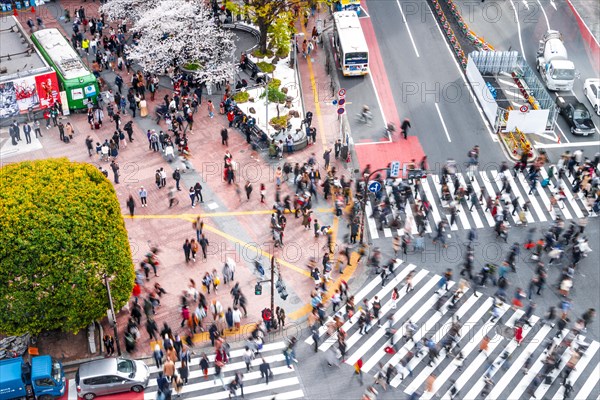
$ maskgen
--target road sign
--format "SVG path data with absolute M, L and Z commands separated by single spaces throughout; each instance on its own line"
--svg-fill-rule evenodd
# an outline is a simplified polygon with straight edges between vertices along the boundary
M 340 88 L 338 92 L 338 96 L 340 97 L 344 97 L 346 93 L 346 89 L 342 88 Z
M 376 193 L 380 191 L 381 189 L 381 185 L 380 183 L 376 181 L 372 181 L 368 186 L 368 190 L 373 193 Z
M 340 98 L 338 102 L 339 106 L 341 106 L 345 104 L 346 102 L 345 98 Z
M 398 161 L 393 161 L 390 166 L 390 175 L 392 178 L 396 178 L 399 176 L 400 172 L 400 162 Z
M 341 108 L 338 108 L 337 113 L 341 115 L 342 114 L 346 111 L 345 110 L 343 107 L 339 107 Z
M 525 104 L 520 107 L 520 112 L 525 113 L 529 111 L 529 106 L 526 104 Z
M 338 104 L 338 102 L 335 98 L 332 102 L 332 103 L 334 106 Z

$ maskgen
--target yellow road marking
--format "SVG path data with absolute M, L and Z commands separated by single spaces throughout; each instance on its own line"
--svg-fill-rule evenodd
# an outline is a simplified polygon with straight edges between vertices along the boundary
M 256 327 L 256 323 L 250 323 L 243 325 L 241 325 L 239 330 L 231 329 L 224 329 L 224 337 L 240 336 L 240 340 L 246 339 Z M 191 341 L 195 344 L 202 342 L 210 341 L 210 336 L 208 331 L 205 331 L 194 334 Z M 159 345 L 162 349 L 162 341 L 153 341 L 151 340 L 149 344 L 151 351 L 155 351 L 154 350 L 155 345 Z
M 324 149 L 328 148 L 327 147 L 327 140 L 323 126 L 323 124 L 318 94 L 318 91 L 311 60 L 310 55 L 308 55 L 306 59 L 310 78 L 311 86 L 313 92 L 314 98 L 314 103 L 315 113 L 317 117 L 317 121 L 319 128 L 321 138 Z M 306 30 L 302 22 L 301 25 L 302 31 L 304 35 L 304 38 L 308 38 Z
M 267 210 L 239 211 L 216 212 L 212 212 L 193 214 L 160 214 L 138 215 L 132 216 L 123 214 L 123 218 L 132 219 L 174 219 L 195 220 L 197 217 L 206 218 L 252 215 L 269 215 L 273 213 L 272 209 Z M 331 208 L 317 208 L 312 210 L 321 213 L 328 213 L 333 211 L 335 209 Z M 285 210 L 286 215 L 291 213 L 287 210 Z

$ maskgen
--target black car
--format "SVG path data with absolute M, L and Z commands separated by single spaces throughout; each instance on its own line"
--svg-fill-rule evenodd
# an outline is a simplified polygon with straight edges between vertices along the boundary
M 569 126 L 572 134 L 586 136 L 594 134 L 596 130 L 590 114 L 585 105 L 580 102 L 574 97 L 565 98 L 567 97 L 558 96 L 556 102 L 556 103 Z

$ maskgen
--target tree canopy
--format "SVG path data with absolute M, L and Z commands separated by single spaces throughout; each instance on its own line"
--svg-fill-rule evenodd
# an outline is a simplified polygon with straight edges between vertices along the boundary
M 109 307 L 103 279 L 104 274 L 111 278 L 111 290 L 116 310 L 120 309 L 130 298 L 135 276 L 128 239 L 118 200 L 112 184 L 93 165 L 72 162 L 64 158 L 10 164 L 0 169 L 0 272 L 0 307 L 2 314 L 0 321 L 0 333 L 17 335 L 28 332 L 35 335 L 42 331 L 58 329 L 69 332 L 76 332 L 95 320 L 104 316 Z
M 233 77 L 234 70 L 234 56 L 235 45 L 233 35 L 230 31 L 219 27 L 207 6 L 200 0 L 159 0 L 155 2 L 141 2 L 137 0 L 110 0 L 101 8 L 113 19 L 133 19 L 131 30 L 140 36 L 135 44 L 127 46 L 126 55 L 146 71 L 163 75 L 170 65 L 184 67 L 193 63 L 194 68 L 188 68 L 199 80 L 214 82 Z

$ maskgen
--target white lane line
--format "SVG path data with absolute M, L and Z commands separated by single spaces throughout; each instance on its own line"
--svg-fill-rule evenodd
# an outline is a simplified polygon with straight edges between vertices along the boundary
M 507 174 L 508 181 L 511 185 L 513 192 L 518 198 L 518 203 L 522 209 L 525 203 L 525 198 L 521 193 L 519 189 L 519 186 L 513 178 L 512 172 L 511 174 L 510 171 L 506 171 L 510 173 Z M 526 218 L 529 224 L 530 223 L 534 223 L 535 221 L 532 215 L 530 210 L 527 210 L 526 214 Z
M 493 218 L 490 212 L 486 212 L 485 209 L 486 206 L 485 201 L 484 203 L 481 207 L 482 212 L 483 212 L 487 222 L 490 227 L 496 226 Z M 478 196 L 478 198 L 481 194 L 482 189 L 480 187 L 476 176 L 475 175 L 475 179 L 471 182 L 474 189 Z M 485 177 L 482 179 L 486 179 Z
M 444 201 L 441 194 L 442 190 L 441 184 L 440 181 L 440 177 L 437 175 L 433 175 L 432 178 L 436 192 L 439 193 L 440 203 L 442 208 L 447 207 L 449 207 L 449 203 Z M 457 224 L 452 225 L 450 224 L 451 218 L 449 214 L 442 210 L 444 218 L 447 223 L 447 228 L 449 228 L 453 231 L 457 231 L 459 229 L 458 228 Z
M 468 211 L 470 212 L 473 219 L 477 228 L 479 229 L 484 228 L 484 225 L 480 217 L 478 212 L 477 205 L 472 206 L 476 210 L 474 211 Z M 466 189 L 467 185 L 467 184 L 465 179 L 461 173 L 457 173 L 461 186 L 465 187 Z M 469 198 L 467 202 L 467 206 L 464 207 L 467 211 L 470 200 Z
M 521 32 L 521 30 L 518 12 L 513 0 L 510 0 L 510 3 L 513 9 L 515 16 L 515 20 L 517 24 L 518 33 L 519 41 L 521 49 L 521 54 L 524 60 L 527 62 L 524 49 Z
M 588 141 L 586 142 L 578 142 L 566 144 L 562 143 L 542 144 L 541 143 L 536 146 L 536 148 L 554 148 L 575 147 L 596 147 L 600 146 L 600 141 Z
M 403 21 L 406 26 L 406 28 L 413 46 L 414 50 L 418 59 L 420 56 L 418 51 L 414 40 L 409 26 L 408 25 L 406 18 L 399 0 L 395 0 L 401 13 Z
M 486 117 L 476 97 L 472 88 L 469 83 L 468 83 L 464 72 L 456 59 L 453 51 L 446 40 L 446 37 L 441 28 L 437 22 L 437 16 L 433 12 L 433 11 L 427 2 L 426 4 L 429 10 L 430 14 L 435 22 L 434 24 L 437 28 L 442 40 L 450 54 L 450 57 L 453 61 L 463 82 L 469 93 L 472 101 L 478 111 L 479 115 L 491 138 L 492 142 L 498 142 L 499 140 Z
M 567 137 L 562 129 L 561 129 L 559 124 L 557 122 L 555 125 L 558 129 L 567 143 L 570 143 L 569 139 Z M 560 143 L 556 143 L 557 146 L 555 147 L 562 147 L 562 144 Z
M 451 142 L 451 139 L 445 123 L 440 110 L 438 103 L 433 104 L 435 105 L 436 109 L 442 125 L 445 133 L 449 142 Z
M 550 0 L 550 3 L 552 7 L 556 10 L 557 10 L 557 8 L 553 0 Z
M 263 397 L 261 397 L 255 400 L 271 400 L 275 398 L 275 399 L 280 400 L 288 400 L 304 398 L 305 396 L 302 390 L 297 390 L 293 391 L 284 393 L 279 393 L 275 396 L 271 395 Z
M 497 170 L 491 170 L 492 177 L 493 177 L 499 192 L 502 187 L 502 180 Z M 510 215 L 516 225 L 518 225 L 521 223 L 519 217 L 515 215 L 513 215 L 514 208 L 511 203 L 510 201 L 507 201 L 510 213 Z M 508 170 L 503 173 L 506 175 L 510 175 L 510 171 Z M 501 197 L 502 198 L 507 195 L 506 194 L 505 192 Z M 508 177 L 507 179 L 506 177 L 507 181 L 508 183 Z M 512 190 L 512 186 L 511 184 L 511 188 Z
M 384 126 L 387 126 L 387 121 L 378 92 L 373 79 L 372 74 L 368 74 L 370 81 L 371 85 L 373 88 L 376 98 L 378 106 L 379 109 L 384 123 Z M 390 140 L 391 142 L 391 137 Z
M 530 194 L 531 188 L 528 182 L 527 183 L 523 174 L 518 174 L 517 178 L 523 188 L 525 193 L 527 193 L 528 198 L 531 205 L 535 211 L 537 215 L 540 222 L 544 222 L 548 220 L 547 219 L 544 212 L 538 202 L 535 194 Z M 543 190 L 539 182 L 535 182 L 536 189 L 539 193 L 539 190 Z M 529 186 L 529 190 L 527 189 Z
M 544 8 L 541 3 L 540 0 L 536 0 L 542 11 L 544 18 L 546 22 L 547 27 L 547 31 L 548 30 L 552 29 L 550 27 L 549 20 L 546 13 Z
M 268 385 L 265 383 L 249 386 L 245 385 L 244 390 L 244 395 L 250 394 L 282 388 L 289 386 L 295 385 L 300 383 L 297 377 L 279 380 L 275 379 Z M 213 400 L 226 399 L 230 397 L 230 392 L 227 390 L 221 392 L 213 393 L 203 396 L 198 397 L 194 397 L 194 399 L 199 400 Z M 185 391 L 186 386 L 184 386 Z
M 524 5 L 527 10 L 529 10 L 529 6 L 527 0 L 522 0 L 522 4 Z
M 559 202 L 557 197 L 557 207 L 554 208 L 560 208 L 560 210 L 564 216 L 568 220 L 573 219 L 573 218 L 566 204 L 566 200 L 560 201 Z M 543 178 L 546 179 L 548 178 L 548 174 L 545 168 L 541 168 L 540 172 Z M 558 193 L 558 188 L 549 186 L 548 188 L 552 194 Z M 554 185 L 554 182 L 550 182 L 550 185 Z M 547 207 L 550 208 L 550 204 L 547 204 Z M 548 203 L 550 203 L 549 197 L 548 199 Z M 566 196 L 566 192 L 565 190 L 565 194 Z
M 461 221 L 463 229 L 467 230 L 471 229 L 471 227 L 462 204 L 462 202 L 460 203 L 455 200 L 453 200 L 457 209 L 458 213 L 458 219 Z M 448 187 L 454 198 L 454 196 L 455 188 L 453 184 L 452 179 L 448 179 Z M 454 223 L 457 224 L 457 221 Z

